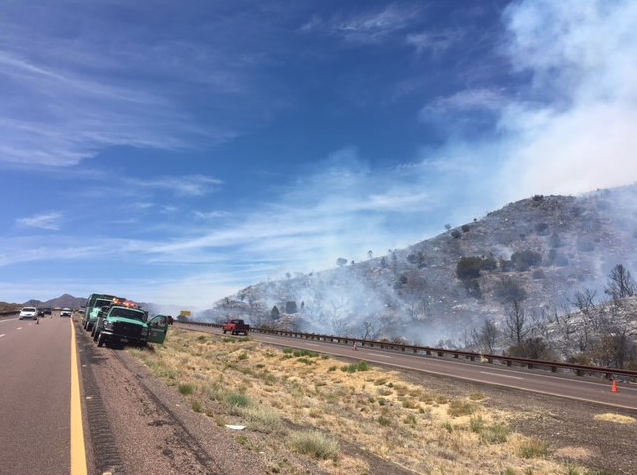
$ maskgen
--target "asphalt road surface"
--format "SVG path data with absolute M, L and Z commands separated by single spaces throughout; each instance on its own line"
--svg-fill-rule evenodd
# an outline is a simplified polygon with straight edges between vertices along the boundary
M 430 373 L 477 382 L 534 392 L 628 409 L 637 410 L 637 386 L 619 383 L 619 392 L 611 392 L 611 383 L 602 379 L 572 376 L 568 373 L 556 374 L 541 370 L 530 370 L 491 364 L 431 356 L 410 356 L 397 351 L 371 349 L 360 347 L 356 350 L 351 346 L 313 340 L 308 340 L 258 333 L 250 333 L 250 338 L 272 344 L 312 350 L 332 355 L 363 360 L 367 362 Z M 221 333 L 219 328 L 177 323 L 174 325 L 191 330 Z
M 67 474 L 71 472 L 70 451 L 71 446 L 70 423 L 72 330 L 69 318 L 62 318 L 55 314 L 50 318 L 41 318 L 38 323 L 32 320 L 18 320 L 18 316 L 0 319 L 0 473 L 4 475 L 36 475 Z

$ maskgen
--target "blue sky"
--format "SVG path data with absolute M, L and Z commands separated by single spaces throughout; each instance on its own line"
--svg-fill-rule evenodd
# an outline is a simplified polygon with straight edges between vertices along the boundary
M 335 267 L 338 256 L 357 261 L 436 236 L 448 223 L 455 227 L 511 202 L 538 194 L 574 194 L 636 182 L 637 173 L 637 28 L 637 1 L 290 1 L 41 1 L 3 0 L 0 5 L 0 300 L 15 302 L 108 291 L 138 300 L 195 309 L 209 307 L 218 299 L 255 282 Z

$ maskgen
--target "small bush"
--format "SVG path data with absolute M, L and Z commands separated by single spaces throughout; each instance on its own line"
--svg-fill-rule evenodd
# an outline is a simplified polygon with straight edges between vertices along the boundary
M 453 417 L 457 417 L 465 415 L 469 415 L 475 412 L 476 406 L 470 403 L 465 402 L 457 400 L 454 400 L 449 403 L 449 406 L 447 412 L 449 416 Z
M 542 256 L 538 252 L 527 250 L 519 251 L 512 254 L 511 259 L 515 266 L 518 271 L 525 271 L 529 269 L 529 267 L 534 266 L 541 264 L 542 260 Z
M 297 361 L 303 363 L 307 365 L 311 365 L 316 364 L 316 360 L 312 360 L 306 357 L 302 357 L 297 359 Z
M 506 442 L 511 431 L 506 425 L 502 424 L 493 424 L 495 425 L 484 427 L 481 433 L 481 438 L 482 442 L 489 444 L 498 444 Z
M 364 361 L 362 361 L 357 364 L 355 364 L 345 365 L 341 367 L 341 371 L 350 373 L 354 373 L 357 371 L 368 371 L 370 368 L 369 364 Z
M 391 425 L 391 419 L 390 419 L 387 417 L 382 415 L 378 417 L 378 422 L 380 425 L 385 427 Z
M 195 389 L 194 385 L 193 385 L 189 383 L 183 383 L 178 386 L 178 388 L 179 392 L 183 395 L 189 395 L 193 394 Z
M 203 405 L 201 401 L 199 400 L 193 400 L 191 406 L 192 410 L 199 413 L 203 412 Z
M 225 397 L 225 401 L 229 406 L 234 407 L 247 407 L 251 405 L 251 400 L 247 395 L 240 393 L 230 393 Z
M 548 451 L 549 447 L 548 444 L 538 439 L 532 439 L 523 443 L 520 448 L 520 456 L 527 459 L 531 458 L 544 457 L 548 455 Z
M 290 438 L 290 444 L 292 448 L 303 454 L 310 455 L 320 459 L 331 459 L 336 460 L 340 449 L 337 441 L 317 431 L 300 431 L 292 434 Z
M 245 407 L 240 410 L 240 414 L 247 422 L 250 428 L 253 430 L 264 433 L 276 433 L 282 431 L 283 425 L 280 417 L 278 413 L 274 411 L 261 407 Z
M 485 426 L 485 422 L 482 417 L 478 415 L 479 416 L 472 417 L 470 421 L 470 430 L 475 433 L 481 433 Z

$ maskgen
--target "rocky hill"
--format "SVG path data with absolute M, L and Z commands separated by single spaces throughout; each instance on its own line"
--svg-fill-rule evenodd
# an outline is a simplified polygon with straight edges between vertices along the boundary
M 608 190 L 600 190 L 581 196 L 534 196 L 508 205 L 485 216 L 403 249 L 391 250 L 385 255 L 354 264 L 341 257 L 336 269 L 253 285 L 221 300 L 211 309 L 199 315 L 199 319 L 217 321 L 230 317 L 243 317 L 255 324 L 289 327 L 303 331 L 391 339 L 402 338 L 418 344 L 433 344 L 442 340 L 457 340 L 489 319 L 500 323 L 509 313 L 514 300 L 530 312 L 566 313 L 575 292 L 587 289 L 602 299 L 610 270 L 619 263 L 629 270 L 637 267 L 637 185 Z

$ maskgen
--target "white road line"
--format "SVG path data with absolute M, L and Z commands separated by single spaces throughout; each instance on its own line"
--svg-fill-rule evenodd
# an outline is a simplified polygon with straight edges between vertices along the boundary
M 480 371 L 481 374 L 493 375 L 496 376 L 513 379 L 521 380 L 525 379 L 522 377 L 517 377 L 508 375 L 504 375 L 499 373 L 494 372 L 490 372 Z
M 0 338 L 5 336 L 7 334 L 0 334 Z
M 394 356 L 392 355 L 375 354 L 374 355 L 370 355 L 370 356 L 377 357 L 387 358 L 391 358 Z
M 322 345 L 311 343 L 307 343 L 306 345 L 308 346 L 321 347 Z
M 18 327 L 17 330 L 22 330 L 22 327 Z

